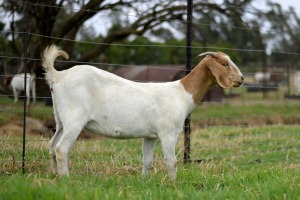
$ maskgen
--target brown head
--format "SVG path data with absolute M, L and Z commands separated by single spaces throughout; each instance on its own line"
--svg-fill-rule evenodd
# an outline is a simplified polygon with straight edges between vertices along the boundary
M 215 85 L 219 85 L 220 87 L 225 88 L 238 87 L 242 85 L 244 79 L 242 74 L 238 68 L 230 59 L 227 55 L 221 52 L 206 52 L 199 55 L 200 56 L 206 56 L 187 76 L 181 79 L 181 84 L 182 83 L 186 91 L 192 95 L 195 104 L 199 104 L 202 98 L 209 88 Z
M 244 78 L 238 67 L 233 63 L 229 57 L 229 56 L 224 53 L 220 52 L 206 52 L 199 55 L 200 56 L 207 56 L 202 60 L 201 64 L 207 67 L 211 72 L 214 77 L 215 77 L 217 85 L 218 85 L 223 88 L 239 87 L 243 84 Z
M 3 79 L 3 81 L 5 88 L 8 88 L 11 82 L 13 77 L 11 76 L 5 76 Z

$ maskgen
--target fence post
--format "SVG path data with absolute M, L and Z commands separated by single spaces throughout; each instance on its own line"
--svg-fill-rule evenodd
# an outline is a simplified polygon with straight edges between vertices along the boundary
M 191 43 L 192 23 L 192 0 L 187 0 L 187 15 L 186 34 L 186 74 L 190 73 L 191 69 L 191 58 L 192 54 Z M 191 158 L 190 160 L 190 114 L 189 114 L 186 119 L 184 125 L 184 135 L 185 133 L 184 140 L 184 163 L 190 162 Z
M 29 13 L 28 1 L 25 1 L 24 15 L 25 23 L 25 29 L 23 50 L 24 74 L 24 92 L 23 111 L 23 139 L 22 158 L 22 174 L 25 174 L 25 169 L 26 151 L 26 119 L 27 99 L 26 89 L 27 85 L 27 75 L 28 61 L 28 57 L 29 29 Z

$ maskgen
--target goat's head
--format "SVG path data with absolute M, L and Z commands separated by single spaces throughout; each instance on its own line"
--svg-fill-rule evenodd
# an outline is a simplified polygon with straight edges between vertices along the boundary
M 200 56 L 206 56 L 204 60 L 202 61 L 206 63 L 204 63 L 208 68 L 216 79 L 216 82 L 220 87 L 225 88 L 238 87 L 242 85 L 244 80 L 244 78 L 238 67 L 233 63 L 229 57 L 229 56 L 224 53 L 220 52 L 206 52 L 199 55 Z
M 5 76 L 3 79 L 3 83 L 6 89 L 7 88 L 8 88 L 11 82 L 13 77 L 11 76 Z

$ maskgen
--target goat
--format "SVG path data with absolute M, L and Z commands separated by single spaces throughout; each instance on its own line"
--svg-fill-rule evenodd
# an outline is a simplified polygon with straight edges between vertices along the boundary
M 17 103 L 18 99 L 19 93 L 25 90 L 24 83 L 25 73 L 21 73 L 23 74 L 17 74 L 12 77 L 5 77 L 4 80 L 4 84 L 7 88 L 10 85 L 13 91 L 14 97 L 14 103 Z M 33 103 L 37 102 L 36 101 L 36 87 L 35 74 L 29 75 L 31 74 L 26 74 L 27 88 L 26 86 L 27 105 L 29 105 L 30 101 L 30 90 L 32 94 Z
M 254 75 L 254 81 L 255 83 L 259 83 L 268 82 L 270 80 L 271 76 L 272 75 L 268 72 L 256 72 Z
M 221 52 L 206 52 L 198 56 L 206 56 L 189 74 L 180 80 L 163 83 L 140 83 L 131 81 L 89 65 L 77 65 L 67 70 L 57 71 L 54 67 L 55 60 L 59 55 L 68 60 L 68 54 L 53 45 L 44 50 L 42 57 L 42 65 L 45 70 L 45 75 L 53 96 L 53 105 L 56 123 L 56 131 L 50 142 L 50 151 L 53 173 L 60 175 L 69 175 L 68 160 L 68 154 L 73 144 L 84 127 L 92 132 L 109 138 L 128 139 L 143 138 L 142 150 L 143 154 L 143 166 L 142 175 L 147 176 L 152 163 L 154 146 L 157 139 L 161 140 L 162 149 L 165 157 L 171 179 L 176 179 L 176 164 L 175 148 L 178 138 L 183 129 L 184 122 L 188 114 L 200 103 L 201 99 L 208 89 L 216 84 L 223 88 L 239 87 L 243 82 L 243 76 L 238 68 L 227 55 Z

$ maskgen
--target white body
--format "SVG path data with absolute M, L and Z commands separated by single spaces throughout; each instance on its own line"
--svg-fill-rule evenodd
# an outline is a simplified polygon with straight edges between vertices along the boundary
M 17 103 L 18 99 L 19 93 L 25 90 L 24 83 L 25 74 L 23 72 L 22 74 L 18 74 L 14 75 L 12 79 L 10 84 L 12 88 L 14 96 L 14 102 Z M 26 75 L 27 79 L 26 77 L 27 83 L 26 88 L 27 104 L 29 104 L 30 100 L 30 92 L 31 92 L 34 104 L 36 101 L 36 89 L 35 78 L 33 75 L 27 74 Z
M 60 113 L 61 121 L 70 121 L 75 126 L 80 123 L 84 123 L 83 125 L 88 129 L 93 132 L 107 137 L 123 139 L 138 138 L 143 138 L 156 139 L 165 135 L 169 130 L 173 132 L 175 130 L 181 132 L 185 118 L 194 107 L 192 95 L 186 92 L 179 81 L 168 83 L 139 83 L 130 81 L 88 65 L 75 66 L 68 70 L 57 72 L 55 79 L 62 80 L 52 86 L 54 106 Z M 82 124 L 78 126 L 82 129 Z
M 254 75 L 254 82 L 257 83 L 263 83 L 264 81 L 268 82 L 270 80 L 271 76 L 272 75 L 268 72 L 264 73 L 266 72 L 256 72 Z
M 174 180 L 176 176 L 175 162 L 176 164 L 175 147 L 179 134 L 182 132 L 185 118 L 199 102 L 207 90 L 218 82 L 227 87 L 237 87 L 241 85 L 243 81 L 242 75 L 236 66 L 230 61 L 229 57 L 222 54 L 213 54 L 215 57 L 219 56 L 224 64 L 225 61 L 226 67 L 219 64 L 211 64 L 217 62 L 208 55 L 204 64 L 199 64 L 190 74 L 190 75 L 179 81 L 164 83 L 139 83 L 127 80 L 105 71 L 86 65 L 75 66 L 65 71 L 56 71 L 53 65 L 57 56 L 69 57 L 65 52 L 60 50 L 55 46 L 51 46 L 45 50 L 43 57 L 43 66 L 46 71 L 46 78 L 52 91 L 53 105 L 56 123 L 56 132 L 50 142 L 50 153 L 52 156 L 52 166 L 54 173 L 61 175 L 69 175 L 68 162 L 68 154 L 72 145 L 75 141 L 84 127 L 93 132 L 107 137 L 120 139 L 143 138 L 143 174 L 146 175 L 150 168 L 153 158 L 153 151 L 156 140 L 160 139 L 169 170 L 170 175 Z M 194 80 L 198 84 L 189 84 Z M 230 68 L 235 68 L 232 74 Z M 219 68 L 223 68 L 219 74 Z
M 300 96 L 300 71 L 297 71 L 294 76 L 294 80 L 295 94 L 296 96 Z

